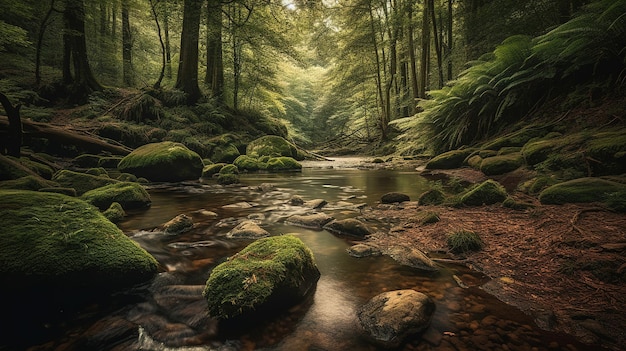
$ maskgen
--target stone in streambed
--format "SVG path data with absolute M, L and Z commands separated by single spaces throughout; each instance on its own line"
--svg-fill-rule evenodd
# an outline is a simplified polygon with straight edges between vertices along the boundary
M 372 234 L 372 230 L 368 226 L 362 222 L 357 219 L 349 218 L 347 219 L 339 220 L 335 220 L 325 225 L 323 229 L 336 234 L 352 236 L 358 237 L 362 238 L 368 235 Z
M 230 231 L 226 234 L 228 238 L 244 239 L 257 239 L 269 236 L 271 234 L 268 232 L 253 221 L 243 221 Z
M 168 141 L 165 142 L 155 143 L 144 145 L 136 149 L 121 160 L 118 166 L 119 171 L 133 174 L 138 177 L 143 177 L 156 182 L 174 182 L 188 180 L 196 180 L 201 177 L 203 169 L 203 164 L 202 159 L 199 155 L 182 144 Z
M 324 213 L 314 213 L 316 214 L 304 215 L 294 215 L 288 218 L 286 221 L 287 224 L 303 227 L 307 228 L 320 229 L 334 218 Z
M 439 269 L 438 265 L 423 252 L 421 250 L 405 246 L 397 245 L 385 251 L 384 253 L 392 258 L 400 264 L 425 271 L 429 271 L 431 272 L 438 271 Z
M 381 249 L 377 246 L 369 244 L 356 244 L 347 249 L 348 254 L 353 257 L 360 258 L 374 256 L 378 256 L 382 255 Z
M 385 204 L 389 204 L 405 202 L 410 201 L 410 197 L 407 195 L 402 193 L 394 192 L 384 194 L 381 198 L 381 203 Z
M 192 229 L 194 225 L 192 218 L 184 214 L 180 214 L 169 221 L 163 224 L 160 229 L 167 234 L 180 234 L 188 231 Z

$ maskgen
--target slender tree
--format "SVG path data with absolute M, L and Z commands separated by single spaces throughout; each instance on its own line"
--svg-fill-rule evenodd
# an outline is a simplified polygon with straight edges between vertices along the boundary
M 161 28 L 159 21 L 155 3 L 154 0 L 150 0 L 150 4 L 152 13 L 154 18 L 157 29 L 157 31 L 161 48 L 161 52 L 162 60 L 161 68 L 158 79 L 153 86 L 154 89 L 159 89 L 162 81 L 164 77 L 166 68 L 166 55 L 165 42 L 164 44 Z
M 224 103 L 224 74 L 222 38 L 222 5 L 220 0 L 207 0 L 207 12 L 206 20 L 207 24 L 206 37 L 206 46 L 207 50 L 206 57 L 207 61 L 206 66 L 207 66 L 205 78 L 205 82 L 211 91 L 211 95 L 220 103 Z
M 184 0 L 183 26 L 181 35 L 180 58 L 176 83 L 175 88 L 182 90 L 187 96 L 187 103 L 191 105 L 197 102 L 201 95 L 200 89 L 198 83 L 198 53 L 199 31 L 202 4 L 204 0 Z
M 420 68 L 419 85 L 418 89 L 420 98 L 425 98 L 429 71 L 430 43 L 430 26 L 429 21 L 430 15 L 430 11 L 429 7 L 433 0 L 425 0 L 424 4 L 422 20 L 422 28 L 421 53 Z
M 132 63 L 132 36 L 129 15 L 129 0 L 122 0 L 121 12 L 122 24 L 122 49 L 123 71 L 123 81 L 126 86 L 133 86 L 135 81 Z

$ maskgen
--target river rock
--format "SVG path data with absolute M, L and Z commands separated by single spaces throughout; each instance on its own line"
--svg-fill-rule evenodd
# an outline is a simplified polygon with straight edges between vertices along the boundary
M 148 193 L 140 184 L 131 182 L 116 182 L 118 183 L 111 184 L 91 190 L 83 194 L 80 198 L 103 210 L 105 210 L 110 207 L 112 203 L 117 202 L 126 210 L 138 208 L 145 208 L 151 206 L 151 199 Z
M 194 225 L 192 218 L 184 214 L 181 214 L 162 225 L 161 228 L 166 234 L 180 234 L 188 231 L 192 229 Z
M 295 206 L 300 206 L 304 205 L 305 202 L 304 201 L 299 195 L 294 195 L 290 198 L 289 203 L 290 205 Z
M 295 145 L 294 145 L 282 137 L 274 135 L 266 135 L 250 142 L 247 146 L 246 151 L 246 155 L 253 157 L 269 156 L 273 157 L 277 155 L 282 156 L 293 157 L 291 158 L 302 160 Z
M 313 209 L 320 209 L 327 205 L 328 203 L 326 200 L 322 199 L 312 199 L 314 200 L 310 200 L 303 203 L 304 206 Z
M 204 165 L 202 159 L 199 155 L 182 144 L 169 141 L 147 144 L 136 149 L 120 161 L 118 168 L 121 172 L 130 173 L 138 177 L 143 177 L 156 182 L 175 182 L 187 180 L 196 180 L 201 177 Z
M 360 258 L 372 256 L 378 256 L 382 255 L 382 251 L 378 246 L 370 244 L 356 244 L 347 249 L 348 254 L 353 257 Z
M 396 245 L 384 251 L 385 253 L 399 263 L 406 266 L 426 271 L 438 271 L 438 265 L 423 252 L 421 250 L 404 245 Z
M 381 203 L 386 204 L 400 203 L 403 202 L 410 201 L 410 197 L 407 195 L 402 193 L 396 192 L 391 192 L 384 194 L 381 198 Z
M 423 331 L 428 327 L 436 306 L 431 298 L 424 294 L 411 289 L 386 292 L 375 296 L 359 309 L 357 314 L 360 325 L 368 339 L 386 348 L 395 348 L 401 345 L 406 337 Z
M 323 228 L 330 232 L 337 234 L 353 236 L 362 238 L 367 235 L 372 234 L 372 230 L 366 225 L 360 221 L 356 219 L 352 218 L 340 220 L 335 220 L 325 225 Z
M 271 234 L 265 230 L 258 225 L 254 221 L 246 220 L 237 225 L 237 226 L 227 233 L 227 238 L 246 239 L 256 239 L 266 237 Z
M 286 220 L 286 223 L 292 225 L 308 228 L 318 229 L 322 229 L 324 225 L 333 220 L 334 218 L 324 213 L 314 213 L 316 214 L 304 215 L 294 215 L 290 217 Z
M 112 184 L 119 183 L 119 181 L 108 177 L 98 176 L 66 170 L 61 170 L 53 175 L 52 180 L 61 186 L 67 188 L 74 188 L 79 196 L 91 190 Z
M 296 304 L 313 291 L 319 278 L 320 274 L 311 251 L 300 239 L 292 235 L 282 235 L 257 240 L 233 256 L 227 261 L 214 268 L 206 283 L 203 294 L 207 301 L 209 314 L 216 319 L 231 319 L 235 317 L 240 317 L 246 318 L 251 315 L 266 315 L 267 313 L 280 311 Z

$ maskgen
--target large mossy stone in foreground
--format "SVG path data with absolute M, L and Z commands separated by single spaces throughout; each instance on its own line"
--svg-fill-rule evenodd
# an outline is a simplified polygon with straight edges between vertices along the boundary
M 140 184 L 132 182 L 119 182 L 89 191 L 82 195 L 81 198 L 102 210 L 106 210 L 115 202 L 119 203 L 125 210 L 148 207 L 151 205 L 151 200 L 149 195 L 145 189 Z
M 42 178 L 38 176 L 31 175 L 12 180 L 0 181 L 0 189 L 8 189 L 31 190 L 36 191 L 40 189 L 45 188 L 58 187 L 59 184 Z
M 280 136 L 271 135 L 267 135 L 256 139 L 249 143 L 246 149 L 246 154 L 251 157 L 270 156 L 274 157 L 281 156 L 291 157 L 297 160 L 301 160 L 303 159 L 299 153 L 295 145 L 294 145 Z
M 626 209 L 626 185 L 619 183 L 599 178 L 588 177 L 576 179 L 553 185 L 540 192 L 539 199 L 542 204 L 586 203 L 593 202 L 604 202 L 621 211 L 620 208 Z M 619 202 L 622 206 L 615 206 Z
M 88 191 L 108 185 L 118 183 L 118 181 L 104 176 L 99 176 L 67 170 L 62 170 L 54 174 L 52 180 L 57 183 L 66 188 L 74 188 L 79 196 Z
M 64 291 L 69 295 L 76 290 L 110 291 L 133 285 L 148 280 L 157 273 L 157 263 L 155 259 L 108 220 L 94 207 L 84 201 L 60 194 L 14 190 L 1 190 L 0 195 L 0 221 L 2 225 L 0 231 L 0 289 L 4 294 L 19 291 L 40 291 L 44 300 L 47 292 Z
M 476 149 L 465 149 L 455 150 L 449 151 L 436 156 L 428 162 L 425 166 L 426 169 L 447 169 L 460 168 L 463 164 L 464 160 Z
M 136 149 L 120 161 L 118 168 L 121 172 L 130 173 L 138 177 L 142 177 L 154 182 L 172 182 L 188 180 L 196 180 L 200 178 L 202 174 L 203 165 L 202 158 L 196 153 L 180 143 L 167 141 L 165 142 L 155 143 L 144 145 Z
M 496 181 L 490 179 L 479 184 L 463 193 L 460 198 L 460 203 L 464 205 L 474 206 L 489 205 L 504 201 L 508 195 L 504 187 Z
M 301 240 L 291 234 L 260 239 L 251 244 L 225 262 L 215 267 L 207 281 L 203 294 L 208 303 L 208 309 L 211 316 L 221 319 L 228 319 L 243 315 L 247 315 L 254 311 L 262 313 L 287 308 L 299 302 L 313 290 L 320 275 L 312 253 Z
M 19 162 L 19 160 L 11 157 L 0 155 L 0 180 L 11 180 L 20 178 L 28 176 L 36 176 L 37 174 L 33 171 Z

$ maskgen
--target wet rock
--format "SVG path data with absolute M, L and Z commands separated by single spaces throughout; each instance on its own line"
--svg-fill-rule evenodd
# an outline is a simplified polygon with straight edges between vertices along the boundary
M 111 184 L 85 192 L 80 198 L 103 210 L 107 209 L 115 202 L 119 203 L 125 210 L 139 208 L 145 208 L 151 206 L 151 199 L 148 193 L 140 184 L 131 182 L 116 182 L 118 183 Z
M 359 309 L 357 313 L 360 325 L 367 337 L 375 343 L 387 348 L 395 348 L 402 344 L 406 337 L 420 332 L 426 329 L 429 325 L 435 309 L 435 305 L 431 298 L 424 294 L 411 289 L 386 292 L 375 296 Z
M 192 219 L 188 216 L 184 214 L 181 214 L 162 225 L 161 228 L 165 233 L 170 234 L 180 234 L 188 231 L 192 229 L 194 224 Z
M 403 265 L 422 270 L 427 271 L 438 271 L 439 269 L 438 265 L 423 252 L 421 250 L 407 246 L 395 246 L 383 252 L 392 258 L 399 263 Z
M 264 193 L 272 191 L 275 189 L 275 185 L 270 183 L 263 183 L 257 186 L 256 185 L 256 190 Z
M 329 203 L 326 200 L 322 199 L 313 199 L 315 200 L 310 200 L 303 203 L 304 206 L 313 209 L 320 209 Z
M 194 212 L 202 216 L 206 217 L 210 219 L 215 219 L 219 217 L 220 216 L 216 213 L 215 212 L 204 209 L 201 209 Z
M 347 249 L 348 254 L 353 257 L 360 258 L 372 256 L 378 256 L 382 255 L 381 249 L 377 246 L 369 244 L 358 244 L 354 245 Z
M 304 205 L 305 202 L 304 201 L 300 196 L 296 195 L 293 195 L 289 201 L 289 204 L 293 206 L 300 206 Z
M 330 232 L 337 234 L 353 236 L 362 238 L 367 235 L 372 234 L 372 230 L 366 225 L 360 221 L 352 218 L 340 220 L 335 220 L 325 225 L 323 228 Z
M 324 213 L 314 213 L 316 214 L 304 215 L 294 215 L 290 217 L 286 220 L 286 223 L 293 225 L 307 228 L 320 229 L 334 218 Z
M 381 198 L 381 203 L 386 204 L 400 203 L 403 202 L 410 201 L 410 197 L 407 195 L 402 193 L 394 192 L 384 194 Z
M 228 238 L 245 239 L 256 239 L 266 237 L 271 234 L 259 226 L 259 225 L 252 221 L 243 221 L 230 231 L 227 235 Z
M 231 204 L 222 206 L 222 208 L 235 209 L 248 209 L 254 207 L 254 204 L 247 202 L 239 202 L 237 203 Z

